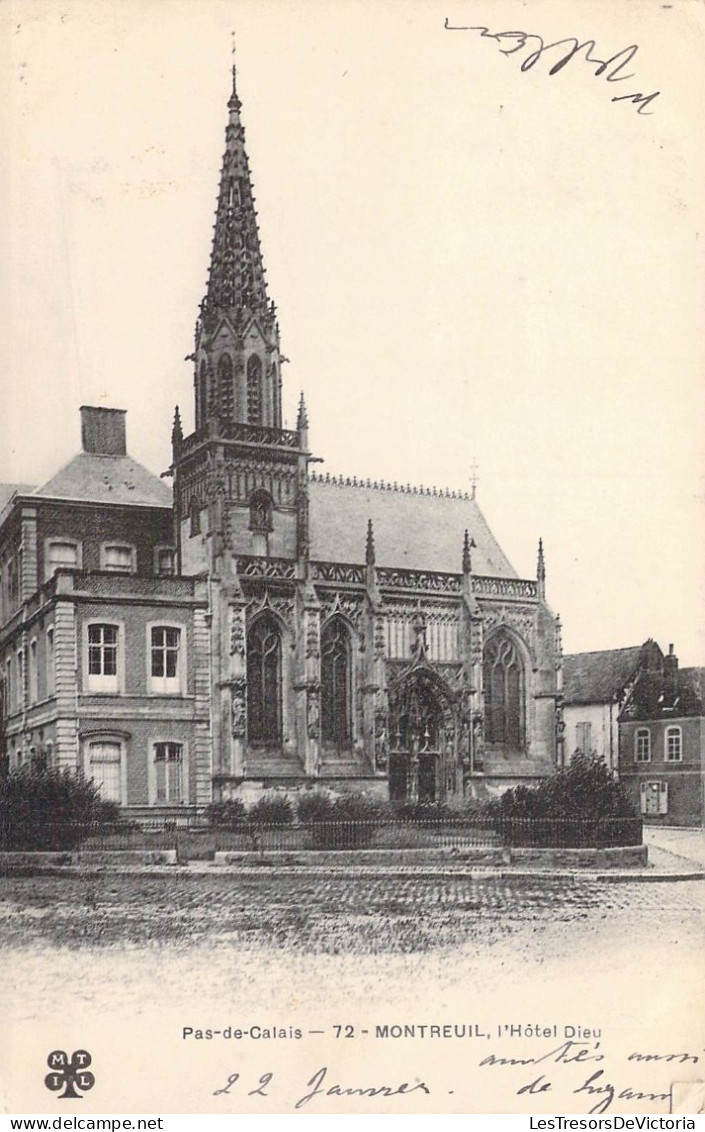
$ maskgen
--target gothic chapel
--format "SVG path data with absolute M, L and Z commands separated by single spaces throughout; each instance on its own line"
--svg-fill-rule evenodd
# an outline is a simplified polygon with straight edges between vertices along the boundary
M 172 438 L 177 574 L 205 579 L 208 591 L 210 778 L 213 798 L 253 797 L 277 787 L 293 793 L 311 787 L 364 791 L 397 800 L 459 802 L 548 774 L 559 758 L 560 624 L 546 603 L 544 558 L 540 542 L 536 579 L 519 579 L 492 535 L 473 495 L 326 476 L 313 470 L 303 394 L 295 431 L 282 428 L 280 342 L 275 307 L 268 297 L 234 68 L 208 283 L 196 327 L 194 358 L 195 431 L 184 437 L 177 409 Z

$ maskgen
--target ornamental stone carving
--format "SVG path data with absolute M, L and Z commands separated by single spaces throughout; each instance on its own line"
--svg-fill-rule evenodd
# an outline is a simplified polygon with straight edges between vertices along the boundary
M 231 731 L 233 738 L 244 738 L 246 733 L 246 679 L 235 680 L 231 684 L 232 696 L 231 709 Z

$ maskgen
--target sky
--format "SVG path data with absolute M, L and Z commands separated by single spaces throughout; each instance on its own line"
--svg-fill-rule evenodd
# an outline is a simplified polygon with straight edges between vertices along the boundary
M 79 448 L 79 405 L 86 403 L 127 408 L 129 452 L 157 473 L 169 466 L 173 405 L 180 404 L 186 430 L 193 426 L 193 329 L 206 278 L 230 83 L 232 30 L 236 31 L 238 80 L 270 295 L 278 306 L 285 366 L 284 414 L 293 428 L 299 392 L 305 389 L 312 447 L 323 471 L 466 491 L 476 474 L 478 502 L 519 576 L 535 577 L 537 539 L 544 538 L 549 604 L 561 615 L 566 652 L 636 645 L 649 637 L 674 646 L 682 664 L 705 664 L 703 373 L 705 369 L 702 133 L 704 8 L 690 2 L 552 3 L 374 1 L 90 0 L 6 2 L 0 9 L 3 119 L 0 295 L 5 325 L 0 346 L 0 481 L 42 483 Z M 551 76 L 560 48 L 522 71 L 531 48 L 504 56 L 507 41 L 443 27 L 449 23 L 539 34 L 547 44 L 569 36 L 595 40 L 593 57 L 603 60 L 636 43 L 621 83 L 608 82 L 582 54 Z M 612 95 L 657 92 L 645 106 Z

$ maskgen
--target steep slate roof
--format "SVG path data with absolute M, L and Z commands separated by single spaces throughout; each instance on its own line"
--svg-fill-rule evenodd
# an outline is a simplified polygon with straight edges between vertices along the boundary
M 644 673 L 634 689 L 634 693 L 625 713 L 625 717 L 631 720 L 638 720 L 700 716 L 705 715 L 705 668 L 685 668 L 675 670 L 671 679 L 667 673 Z
M 464 530 L 468 530 L 476 545 L 472 552 L 472 571 L 483 575 L 516 578 L 516 573 L 495 540 L 476 502 L 467 496 L 431 495 L 417 491 L 355 485 L 335 479 L 328 482 L 313 476 L 309 483 L 311 559 L 344 563 L 364 563 L 367 522 L 371 519 L 373 524 L 377 566 L 461 573 Z
M 11 499 L 14 494 L 23 494 L 28 493 L 34 490 L 34 485 L 30 485 L 13 483 L 0 483 L 0 514 L 2 512 Z
M 600 703 L 611 702 L 634 677 L 640 662 L 643 645 L 619 649 L 596 651 L 563 656 L 563 686 L 565 703 Z
M 170 488 L 158 477 L 128 456 L 112 456 L 80 452 L 51 479 L 45 485 L 34 492 L 36 496 L 88 502 L 126 504 L 146 506 L 172 507 L 172 494 Z

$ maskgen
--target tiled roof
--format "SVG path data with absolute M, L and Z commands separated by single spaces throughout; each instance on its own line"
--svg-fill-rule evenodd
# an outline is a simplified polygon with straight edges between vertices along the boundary
M 146 506 L 171 507 L 172 495 L 170 488 L 158 477 L 128 456 L 109 456 L 80 452 L 49 481 L 34 492 L 37 496 L 89 502 L 127 504 Z
M 484 575 L 515 578 L 516 573 L 495 540 L 477 503 L 467 495 L 433 494 L 426 489 L 403 489 L 350 483 L 341 479 L 326 480 L 313 476 L 309 483 L 311 558 L 342 563 L 364 563 L 367 523 L 371 518 L 373 525 L 377 566 L 461 573 L 464 530 L 468 530 L 476 545 L 472 552 L 473 571 Z
M 565 655 L 563 659 L 563 686 L 565 703 L 604 703 L 612 701 L 632 679 L 638 668 L 644 646 L 635 646 L 626 648 Z
M 644 673 L 636 685 L 633 696 L 624 715 L 631 720 L 700 716 L 705 714 L 705 668 L 685 668 L 675 670 L 675 681 L 666 673 Z
M 14 483 L 0 483 L 0 513 L 2 512 L 11 499 L 14 494 L 22 494 L 30 492 L 34 490 L 34 485 L 30 485 Z

